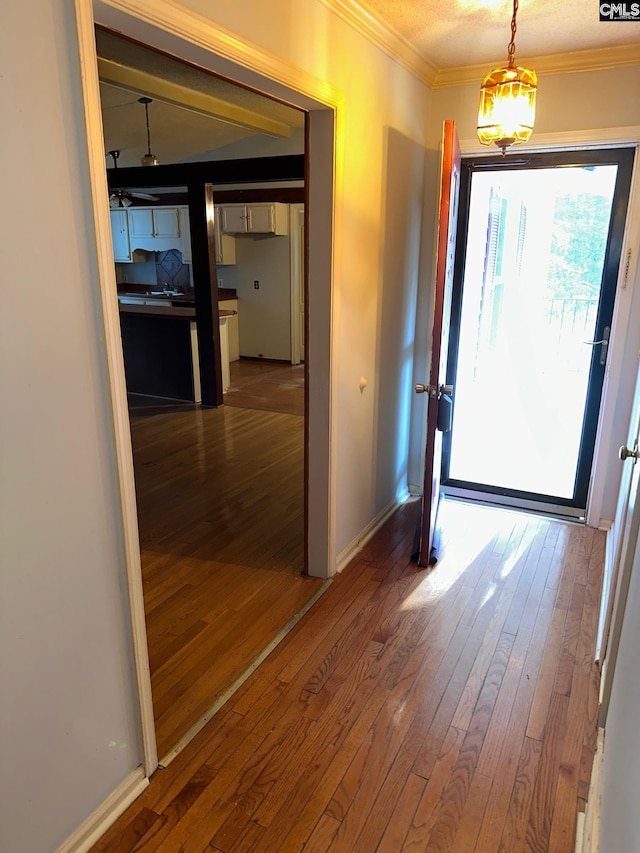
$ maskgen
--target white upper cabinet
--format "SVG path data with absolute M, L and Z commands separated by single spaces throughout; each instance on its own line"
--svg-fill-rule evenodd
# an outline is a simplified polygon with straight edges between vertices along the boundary
M 258 203 L 249 205 L 220 205 L 221 229 L 223 233 L 232 234 L 261 234 L 284 235 L 288 234 L 288 205 L 280 203 Z
M 180 229 L 179 212 L 177 208 L 128 208 L 130 237 L 157 238 L 165 238 L 174 239 L 180 237 Z
M 247 216 L 246 211 L 246 207 L 242 205 L 235 206 L 222 206 L 218 207 L 220 227 L 223 233 L 244 233 L 247 231 L 246 222 Z
M 115 262 L 131 262 L 132 258 L 130 246 L 127 213 L 126 209 L 112 209 L 110 213 L 112 235 L 114 258 Z
M 220 208 L 216 205 L 215 210 L 214 226 L 215 248 L 215 260 L 217 265 L 232 265 L 236 263 L 236 257 L 235 238 L 231 235 L 223 232 L 221 224 L 222 216 Z

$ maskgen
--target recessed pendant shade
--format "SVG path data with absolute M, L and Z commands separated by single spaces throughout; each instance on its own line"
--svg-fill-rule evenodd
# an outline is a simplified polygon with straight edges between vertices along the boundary
M 493 70 L 485 77 L 481 86 L 481 91 L 477 130 L 479 141 L 485 145 L 495 144 L 504 152 L 508 146 L 526 142 L 530 137 L 534 126 L 537 79 L 535 71 L 525 68 L 504 66 Z

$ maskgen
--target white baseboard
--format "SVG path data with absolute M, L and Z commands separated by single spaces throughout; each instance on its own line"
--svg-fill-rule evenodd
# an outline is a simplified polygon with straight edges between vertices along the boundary
M 149 779 L 144 775 L 144 771 L 142 767 L 135 770 L 84 822 L 57 850 L 56 853 L 87 853 L 96 842 L 149 784 Z
M 336 565 L 336 573 L 341 572 L 362 549 L 373 536 L 384 524 L 397 508 L 404 503 L 410 496 L 407 490 L 405 494 L 395 499 L 374 518 L 348 546 L 337 556 Z

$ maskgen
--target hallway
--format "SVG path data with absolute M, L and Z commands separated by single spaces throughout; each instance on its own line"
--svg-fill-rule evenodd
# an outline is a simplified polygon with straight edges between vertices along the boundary
M 550 519 L 452 501 L 443 503 L 443 558 L 431 571 L 418 570 L 410 557 L 418 503 L 411 500 L 400 509 L 188 747 L 168 767 L 155 773 L 149 786 L 94 848 L 94 853 L 250 851 L 336 851 L 340 853 L 418 851 L 573 853 L 577 810 L 584 808 L 595 742 L 598 676 L 594 660 L 605 533 Z

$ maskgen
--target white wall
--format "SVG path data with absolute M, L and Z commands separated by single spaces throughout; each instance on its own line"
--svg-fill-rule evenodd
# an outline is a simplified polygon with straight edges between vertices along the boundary
M 640 87 L 640 67 L 625 67 L 593 72 L 546 75 L 539 78 L 536 124 L 532 143 L 537 135 L 598 129 L 621 128 L 640 125 L 640 99 L 627 95 Z M 474 140 L 480 80 L 476 83 L 439 88 L 432 91 L 427 161 L 428 197 L 434 202 L 425 214 L 425 258 L 432 254 L 437 198 L 438 147 L 444 119 L 455 119 L 460 140 Z M 619 398 L 616 404 L 613 429 L 615 433 L 614 445 L 623 443 L 628 425 L 636 366 L 635 358 L 640 342 L 640 324 L 632 318 L 625 346 L 625 362 Z M 411 421 L 411 453 L 409 467 L 409 484 L 421 484 L 424 453 L 424 401 L 416 398 Z M 602 519 L 614 519 L 620 470 L 613 466 L 603 494 Z M 430 344 L 424 328 L 420 323 L 416 335 L 416 381 L 420 381 L 420 366 L 428 361 Z M 431 290 L 428 270 L 423 271 L 418 313 L 430 311 Z
M 4 204 L 0 242 L 2 285 L 0 292 L 0 580 L 0 850 L 23 853 L 53 851 L 142 762 L 123 565 L 123 557 L 92 231 L 73 7 L 67 0 L 33 0 L 4 8 L 0 50 L 3 121 L 0 162 Z
M 118 505 L 84 138 L 84 117 L 71 2 L 64 0 L 33 0 L 6 8 L 2 31 L 3 89 L 2 186 L 12 205 L 3 220 L 3 285 L 1 310 L 2 550 L 0 652 L 2 691 L 2 850 L 41 853 L 59 846 L 141 762 Z M 316 0 L 275 0 L 267 6 L 253 2 L 216 3 L 215 15 L 235 36 L 343 91 L 338 166 L 335 298 L 337 523 L 334 546 L 338 553 L 394 498 L 405 477 L 405 447 L 412 328 L 404 320 L 415 293 L 422 192 L 423 147 L 429 98 L 426 88 Z M 187 4 L 207 17 L 213 15 L 210 2 Z M 365 395 L 357 387 L 361 375 L 370 381 Z

